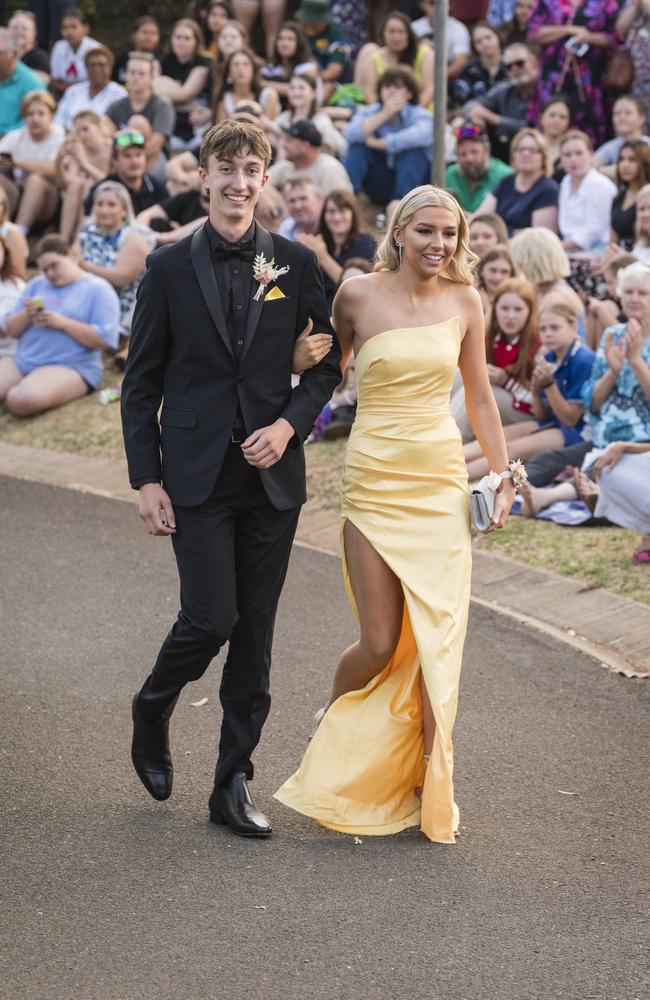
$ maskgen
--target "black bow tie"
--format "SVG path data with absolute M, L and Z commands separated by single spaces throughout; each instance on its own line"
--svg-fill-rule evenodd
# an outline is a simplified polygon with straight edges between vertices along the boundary
M 242 260 L 247 261 L 253 261 L 255 254 L 255 245 L 253 240 L 247 240 L 237 244 L 227 244 L 221 241 L 217 242 L 215 247 L 214 254 L 217 260 L 227 260 L 232 257 L 238 257 Z

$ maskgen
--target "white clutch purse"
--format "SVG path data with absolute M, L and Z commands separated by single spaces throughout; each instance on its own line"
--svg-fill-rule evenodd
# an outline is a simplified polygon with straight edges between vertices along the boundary
M 471 512 L 472 522 L 475 528 L 482 533 L 486 533 L 493 529 L 494 525 L 492 520 L 494 512 L 496 496 L 496 489 L 491 487 L 490 483 L 493 473 L 482 478 L 474 487 L 471 494 Z
M 485 476 L 473 487 L 471 495 L 471 516 L 474 527 L 481 533 L 487 533 L 494 529 L 493 517 L 494 513 L 497 491 L 503 479 L 513 479 L 517 491 L 527 482 L 527 474 L 522 462 L 519 460 L 510 462 L 508 471 L 500 473 L 491 472 Z

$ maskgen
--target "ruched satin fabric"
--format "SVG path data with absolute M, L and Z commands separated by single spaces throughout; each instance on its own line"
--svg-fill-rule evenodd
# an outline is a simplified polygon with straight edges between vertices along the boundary
M 345 694 L 329 708 L 306 752 L 300 768 L 275 794 L 281 802 L 335 830 L 358 835 L 392 834 L 417 824 L 433 842 L 453 843 L 460 815 L 454 801 L 452 731 L 456 714 L 460 673 L 469 602 L 471 569 L 469 501 L 466 470 L 460 436 L 449 410 L 449 394 L 458 360 L 461 336 L 457 317 L 438 324 L 385 331 L 365 341 L 357 355 L 358 410 L 347 448 L 343 486 L 342 517 L 355 525 L 401 581 L 406 601 L 401 636 L 393 659 L 363 689 Z M 424 679 L 437 724 L 429 766 L 424 766 L 420 672 Z M 353 608 L 354 604 L 343 551 L 343 574 Z M 423 786 L 421 803 L 414 791 Z

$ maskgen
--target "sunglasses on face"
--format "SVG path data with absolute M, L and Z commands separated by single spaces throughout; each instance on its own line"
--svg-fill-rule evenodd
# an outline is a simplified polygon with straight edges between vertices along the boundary
M 116 148 L 121 149 L 133 145 L 141 147 L 144 147 L 145 143 L 145 137 L 141 132 L 133 131 L 123 131 L 116 134 L 114 138 L 114 144 Z
M 506 70 L 509 71 L 515 68 L 520 69 L 524 67 L 526 60 L 524 59 L 519 59 L 517 60 L 513 60 L 509 62 L 504 63 Z

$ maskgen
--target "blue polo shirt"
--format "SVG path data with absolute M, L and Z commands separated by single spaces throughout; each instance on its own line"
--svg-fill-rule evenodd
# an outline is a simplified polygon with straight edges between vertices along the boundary
M 22 98 L 31 91 L 36 90 L 42 91 L 47 89 L 41 78 L 23 63 L 18 61 L 13 75 L 4 81 L 0 81 L 0 137 L 14 129 L 20 128 L 24 123 L 20 114 L 20 106 Z
M 561 394 L 567 402 L 583 405 L 582 392 L 585 385 L 590 379 L 596 356 L 594 352 L 584 346 L 577 337 L 568 350 L 555 372 L 555 382 Z M 560 422 L 550 406 L 546 392 L 542 388 L 540 395 L 544 403 L 549 409 L 548 415 L 543 422 L 543 426 L 555 426 L 563 432 L 565 445 L 577 443 L 585 438 L 585 418 L 583 413 L 575 427 L 567 427 Z M 545 356 L 545 360 L 554 366 L 557 362 L 556 353 L 548 352 Z

